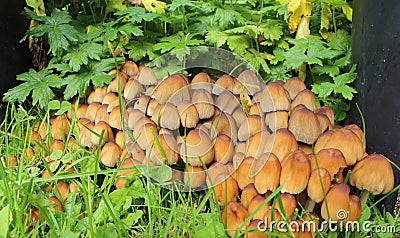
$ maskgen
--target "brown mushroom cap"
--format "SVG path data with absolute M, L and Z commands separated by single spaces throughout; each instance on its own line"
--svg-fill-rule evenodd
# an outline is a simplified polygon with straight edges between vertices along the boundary
M 143 95 L 139 97 L 134 104 L 133 108 L 141 111 L 144 113 L 146 113 L 148 105 L 149 105 L 150 97 L 147 95 Z
M 290 153 L 298 149 L 298 144 L 295 137 L 294 136 L 288 129 L 284 128 L 280 129 L 279 129 L 274 133 L 270 136 L 265 147 L 265 152 L 270 152 L 272 153 L 282 162 L 285 157 Z
M 49 149 L 50 153 L 54 152 L 56 150 L 64 151 L 64 143 L 62 141 L 58 140 L 53 140 L 49 147 Z
M 232 163 L 224 164 L 218 162 L 214 162 L 207 168 L 206 173 L 207 174 L 206 178 L 206 182 L 208 187 L 212 187 L 222 182 L 228 178 L 229 177 L 233 177 L 232 174 L 234 173 L 234 169 Z M 219 175 L 224 175 L 222 176 Z
M 198 111 L 199 119 L 207 119 L 211 118 L 214 114 L 214 109 L 213 100 L 211 94 L 207 91 L 203 89 L 198 89 L 193 92 L 192 97 L 192 102 Z
M 335 122 L 334 117 L 334 113 L 332 109 L 330 107 L 326 106 L 323 106 L 319 108 L 315 111 L 316 113 L 325 115 L 329 120 L 331 125 L 334 125 Z
M 229 91 L 225 91 L 221 93 L 220 93 L 216 99 L 215 102 L 215 106 L 222 111 L 231 115 L 234 111 L 234 110 L 240 106 L 240 104 L 236 97 Z
M 161 109 L 160 126 L 171 130 L 176 130 L 179 128 L 180 124 L 180 115 L 179 115 L 177 107 L 175 106 L 171 103 L 167 102 Z
M 235 120 L 237 126 L 238 124 L 239 128 L 241 124 L 244 123 L 247 117 L 246 113 L 244 112 L 242 107 L 238 107 L 232 114 L 233 119 Z
M 245 70 L 241 73 L 240 73 L 237 79 L 245 88 L 248 94 L 254 95 L 255 93 L 261 89 L 261 82 L 260 80 L 254 72 L 250 70 Z
M 276 82 L 271 82 L 264 88 L 261 94 L 257 94 L 257 98 L 255 95 L 255 100 L 256 102 L 260 102 L 261 107 L 264 112 L 270 112 L 283 110 L 284 111 L 289 111 L 290 109 L 290 100 L 288 92 L 278 83 Z
M 187 187 L 191 189 L 194 189 L 199 188 L 205 185 L 206 174 L 203 168 L 204 167 L 199 167 L 188 165 L 186 169 L 185 167 L 184 180 L 184 182 Z
M 143 67 L 140 71 L 139 73 L 138 80 L 142 85 L 153 85 L 157 84 L 157 81 L 154 73 L 152 69 L 148 67 Z
M 126 100 L 130 101 L 136 98 L 138 98 L 136 97 L 144 92 L 144 88 L 142 84 L 138 83 L 140 82 L 133 78 L 130 78 L 126 84 L 124 90 L 123 95 Z
M 244 224 L 249 215 L 248 211 L 246 209 L 242 204 L 235 202 L 230 202 L 229 204 L 222 209 L 222 222 L 224 225 L 226 229 L 227 234 L 232 237 L 236 232 L 236 230 L 243 226 L 243 229 L 245 229 L 247 224 Z
M 213 94 L 218 95 L 227 90 L 232 92 L 234 84 L 235 84 L 235 80 L 231 77 L 230 76 L 225 74 L 226 75 L 222 75 L 217 81 L 216 79 L 212 92 Z
M 265 229 L 265 225 L 263 221 L 258 219 L 253 219 L 247 227 L 246 229 L 247 231 L 245 237 L 248 238 L 268 238 L 268 235 L 260 232 L 260 228 L 263 229 Z
M 111 92 L 109 93 L 107 93 L 104 97 L 102 101 L 102 104 L 107 105 L 108 105 L 117 99 L 119 97 L 115 94 L 117 93 Z
M 107 93 L 107 86 L 102 86 L 104 87 L 99 87 L 95 88 L 94 93 L 93 102 L 97 102 L 100 103 L 102 102 L 104 98 Z
M 153 130 L 156 135 L 158 135 L 158 131 L 155 124 L 154 123 L 142 122 L 145 124 L 139 123 L 137 124 L 134 129 L 133 134 L 133 139 L 137 141 L 138 144 L 144 151 L 152 145 L 154 141 L 154 137 L 152 132 Z
M 270 153 L 263 153 L 259 158 L 255 160 L 255 163 L 251 170 L 255 169 L 260 171 L 255 175 L 255 181 L 254 183 L 255 187 L 260 194 L 264 194 L 268 191 L 275 191 L 279 185 L 281 169 L 281 165 L 279 160 L 274 154 Z M 250 171 L 251 174 L 254 174 L 254 172 Z
M 122 152 L 120 147 L 114 142 L 107 142 L 103 147 L 101 150 L 100 156 L 100 160 L 103 165 L 110 167 L 115 167 L 119 160 Z
M 352 221 L 357 221 L 359 217 L 360 217 L 362 212 L 362 208 L 361 201 L 359 197 L 355 195 L 350 195 L 349 198 L 349 211 L 347 220 Z
M 318 152 L 314 157 L 314 155 L 310 155 L 311 166 L 311 170 L 318 169 L 316 168 L 321 168 L 326 169 L 329 173 L 331 177 L 331 180 L 333 180 L 335 175 L 337 175 L 342 170 L 347 167 L 346 162 L 343 155 L 339 150 L 331 148 L 327 148 L 329 149 L 323 149 Z
M 249 184 L 243 188 L 240 197 L 241 203 L 247 208 L 250 202 L 255 196 L 259 195 L 259 194 L 256 189 L 253 183 Z
M 119 130 L 122 130 L 123 126 L 123 124 L 121 118 L 120 109 L 118 106 L 111 111 L 109 118 L 109 124 L 110 126 Z M 124 110 L 122 111 L 122 115 L 124 122 L 125 126 L 126 125 L 128 121 L 128 114 L 126 110 Z
M 264 214 L 269 210 L 270 204 L 269 202 L 264 202 L 267 199 L 262 195 L 257 195 L 251 200 L 248 206 L 248 211 L 250 215 L 254 214 L 253 216 L 253 220 L 254 219 L 264 220 Z M 257 212 L 255 211 L 258 209 L 259 209 Z
M 86 116 L 84 117 L 88 119 L 92 122 L 95 122 L 96 115 L 99 108 L 100 108 L 101 104 L 97 103 L 98 102 L 94 102 L 90 104 L 89 105 L 86 111 Z
M 141 111 L 137 109 L 134 109 L 128 112 L 128 128 L 132 130 L 133 130 L 135 126 L 140 120 L 144 120 L 145 116 L 145 114 Z
M 210 93 L 212 92 L 213 85 L 213 81 L 208 74 L 204 72 L 199 72 L 201 73 L 196 74 L 192 80 L 190 86 L 191 89 L 196 91 L 196 90 L 200 89 L 205 90 Z
M 238 139 L 241 141 L 247 141 L 249 138 L 250 137 L 261 131 L 266 129 L 263 119 L 258 115 L 249 115 L 244 123 L 239 127 L 238 134 Z
M 286 216 L 287 219 L 291 219 L 291 218 L 293 215 L 297 206 L 297 202 L 295 196 L 291 195 L 293 194 L 286 193 L 282 193 L 281 195 L 280 193 L 280 198 L 282 205 L 283 210 L 281 210 L 280 204 L 278 199 L 279 199 L 278 197 L 274 198 L 276 199 L 275 204 L 275 209 L 276 209 Z
M 214 159 L 218 162 L 225 164 L 231 161 L 233 157 L 234 153 L 234 145 L 229 136 L 223 134 L 216 137 L 214 143 Z
M 98 124 L 100 121 L 107 122 L 108 124 L 109 120 L 109 114 L 107 110 L 107 105 L 100 105 L 100 107 L 98 109 L 96 113 L 95 120 L 94 119 L 95 124 Z
M 169 98 L 178 92 L 178 91 L 188 85 L 188 80 L 183 75 L 179 74 L 175 74 L 166 78 L 159 83 L 158 84 L 154 90 L 152 96 L 154 98 L 160 103 L 165 103 L 169 100 L 172 100 Z
M 298 194 L 304 190 L 307 186 L 310 175 L 310 163 L 306 155 L 303 151 L 297 150 L 288 155 L 282 162 L 282 167 L 280 181 L 281 185 L 285 184 L 281 191 L 286 192 L 293 194 Z
M 127 82 L 129 78 L 129 77 L 126 73 L 120 72 L 116 74 L 115 77 L 110 83 L 107 88 L 107 93 L 112 92 L 118 92 L 118 87 L 119 87 L 118 83 L 119 85 L 120 83 L 121 91 L 124 89 L 125 85 Z
M 237 168 L 236 173 L 236 178 L 240 189 L 244 189 L 248 184 L 254 183 L 255 179 L 254 176 L 250 177 L 249 175 L 251 167 L 253 166 L 254 159 L 255 158 L 250 156 L 245 158 L 244 159 L 239 165 Z
M 138 67 L 136 63 L 132 61 L 126 61 L 123 65 L 121 71 L 125 73 L 129 76 L 131 76 L 136 75 L 139 71 Z
M 294 77 L 286 81 L 283 87 L 286 89 L 289 94 L 290 98 L 293 100 L 299 92 L 300 92 L 305 89 L 306 89 L 306 87 L 304 83 L 301 79 L 297 77 Z
M 134 160 L 130 159 L 131 158 L 126 158 L 122 164 L 121 164 L 120 168 L 132 168 L 132 170 L 126 170 L 120 171 L 117 173 L 117 177 L 115 179 L 115 184 L 117 189 L 120 189 L 124 187 L 127 181 L 127 177 L 131 174 L 137 172 L 137 169 L 134 168 L 135 166 Z
M 246 155 L 251 156 L 257 158 L 260 156 L 270 148 L 266 148 L 266 146 L 271 139 L 271 135 L 267 130 L 263 130 L 263 131 L 257 133 L 249 138 L 246 143 Z
M 210 133 L 213 138 L 214 136 L 224 134 L 230 137 L 232 141 L 236 141 L 237 139 L 237 130 L 238 130 L 234 119 L 233 118 L 233 117 L 226 113 L 220 112 L 212 118 Z M 215 112 L 217 111 L 216 109 Z
M 276 112 L 272 112 L 266 113 L 265 118 L 265 123 L 269 128 L 272 132 L 274 132 L 279 129 L 284 128 L 288 128 L 288 125 L 289 115 L 287 111 L 274 111 Z
M 69 121 L 64 114 L 59 116 L 57 116 L 51 126 L 51 134 L 53 139 L 61 140 L 65 140 L 67 137 L 70 131 L 70 128 Z
M 177 152 L 178 148 L 175 138 L 171 135 L 166 134 L 162 134 L 157 136 L 157 139 L 160 144 L 160 148 L 156 142 L 152 146 L 148 147 L 146 151 L 149 158 L 152 164 L 154 164 L 159 165 L 164 163 L 170 165 L 177 163 L 179 156 Z
M 326 196 L 321 206 L 321 215 L 323 219 L 327 220 L 331 219 L 333 221 L 338 221 L 344 219 L 342 218 L 347 218 L 347 213 L 349 211 L 349 198 L 350 188 L 346 184 L 340 183 L 342 184 L 334 184 L 329 191 Z M 346 212 L 346 214 L 341 214 L 341 211 Z
M 314 201 L 318 203 L 322 201 L 328 192 L 331 185 L 331 177 L 328 171 L 329 170 L 327 170 L 323 168 L 319 168 L 321 169 L 316 169 L 312 170 L 308 184 L 307 189 L 308 196 Z
M 189 101 L 182 101 L 182 102 L 178 104 L 177 108 L 180 118 L 182 126 L 189 128 L 195 128 L 197 124 L 199 121 L 199 115 L 195 106 Z
M 315 96 L 310 90 L 306 89 L 304 89 L 296 95 L 291 104 L 291 108 L 295 108 L 298 105 L 302 104 L 311 111 L 313 111 L 313 113 L 316 109 L 316 101 Z
M 335 148 L 341 151 L 345 159 L 348 166 L 354 165 L 358 161 L 362 159 L 364 154 L 364 151 L 362 143 L 359 139 L 356 134 L 355 134 L 349 129 L 345 128 L 341 128 L 333 132 L 326 132 L 316 141 L 315 146 L 315 152 L 317 153 L 321 150 L 325 148 Z
M 370 154 L 360 161 L 356 163 L 354 167 L 350 176 L 350 184 L 357 187 L 358 189 L 362 190 L 364 189 L 375 195 L 380 194 L 385 194 L 392 190 L 394 186 L 394 175 L 392 167 L 389 162 L 387 158 L 381 155 L 377 154 Z
M 289 125 L 288 127 L 295 137 L 297 141 L 303 142 L 307 144 L 313 144 L 317 139 L 321 133 L 321 128 L 317 116 L 313 112 L 306 108 L 295 110 L 291 113 L 289 121 Z
M 318 113 L 315 113 L 315 115 L 316 115 L 320 125 L 321 133 L 323 133 L 327 130 L 333 129 L 331 128 L 333 127 L 328 118 L 326 115 Z
M 215 195 L 218 202 L 223 206 L 227 205 L 230 202 L 236 202 L 239 195 L 239 189 L 236 180 L 232 177 L 230 176 L 226 179 L 224 174 L 221 174 L 216 177 L 217 182 L 219 180 L 223 181 L 219 183 L 214 186 Z
M 264 216 L 263 220 L 268 222 L 266 223 L 268 224 L 264 224 L 268 227 L 272 227 L 279 222 L 283 220 L 282 217 L 282 216 L 278 209 L 270 207 L 264 214 Z
M 186 137 L 186 142 L 182 143 L 180 147 L 180 155 L 183 160 L 193 166 L 202 166 L 204 162 L 205 166 L 206 165 L 212 162 L 214 158 L 214 150 L 212 142 L 209 136 L 205 132 L 201 130 L 196 129 L 189 132 Z
M 104 143 L 109 142 L 114 140 L 114 136 L 111 127 L 105 122 L 101 121 L 92 128 L 94 129 L 92 129 L 94 133 L 91 133 L 91 135 L 90 139 L 92 144 L 94 145 L 98 145 L 102 146 Z M 101 141 L 100 142 L 100 137 L 103 132 L 103 136 Z

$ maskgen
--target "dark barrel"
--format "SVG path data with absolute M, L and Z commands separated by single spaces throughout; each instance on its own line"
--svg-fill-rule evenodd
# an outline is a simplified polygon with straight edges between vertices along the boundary
M 29 26 L 29 21 L 23 16 L 21 14 L 25 5 L 26 5 L 25 1 L 7 1 L 0 9 L 0 61 L 0 101 L 2 102 L 3 94 L 13 87 L 17 85 L 16 75 L 27 71 L 31 66 L 32 57 L 28 49 L 28 42 L 19 43 Z M 3 118 L 6 104 L 1 102 L 0 115 L 0 122 Z
M 370 153 L 380 153 L 386 156 L 398 165 L 400 165 L 400 19 L 399 15 L 400 9 L 400 1 L 396 0 L 354 0 L 353 11 L 353 63 L 358 64 L 358 78 L 356 81 L 356 88 L 358 92 L 355 102 L 358 103 L 365 118 L 366 130 L 367 151 Z M 396 202 L 397 196 L 397 192 L 387 198 L 383 203 L 387 211 L 393 212 Z M 357 109 L 352 104 L 351 121 L 361 125 L 361 121 Z M 400 180 L 400 175 L 398 170 L 393 167 L 395 174 L 395 186 L 399 184 Z

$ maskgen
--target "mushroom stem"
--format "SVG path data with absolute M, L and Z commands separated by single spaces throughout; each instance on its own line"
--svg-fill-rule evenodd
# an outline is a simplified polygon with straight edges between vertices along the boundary
M 364 189 L 364 191 L 363 189 L 360 195 L 360 199 L 362 204 L 366 204 L 367 201 L 369 197 L 369 193 L 370 194 L 368 190 Z
M 305 203 L 305 208 L 308 212 L 312 213 L 310 212 L 313 212 L 314 208 L 316 204 L 317 203 L 310 198 L 308 198 L 306 204 Z

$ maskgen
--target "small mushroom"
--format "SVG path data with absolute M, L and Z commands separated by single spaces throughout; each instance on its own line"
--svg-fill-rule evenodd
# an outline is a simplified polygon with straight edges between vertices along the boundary
M 291 113 L 289 121 L 289 125 L 288 127 L 295 137 L 297 141 L 303 142 L 307 144 L 313 144 L 317 139 L 321 133 L 321 128 L 317 116 L 310 110 L 306 108 L 302 108 L 302 109 L 295 110 Z
M 198 89 L 193 92 L 192 99 L 192 105 L 193 103 L 196 108 L 199 116 L 199 119 L 207 119 L 211 118 L 214 114 L 214 109 L 213 100 L 211 94 L 206 90 L 202 89 Z
M 314 156 L 312 153 L 309 157 L 311 162 L 311 170 L 318 169 L 318 168 L 322 169 L 326 169 L 329 173 L 331 178 L 331 182 L 336 176 L 336 180 L 342 177 L 341 173 L 343 169 L 347 167 L 346 162 L 343 155 L 339 150 L 331 148 L 321 150 Z M 338 181 L 341 182 L 343 181 Z
M 124 90 L 123 95 L 126 100 L 131 101 L 135 99 L 139 95 L 144 92 L 144 88 L 142 84 L 139 83 L 136 79 L 130 78 L 126 84 Z
M 132 76 L 137 74 L 139 71 L 138 67 L 136 63 L 132 61 L 126 61 L 123 65 L 121 70 L 122 72 L 127 74 L 128 76 Z
M 226 229 L 227 234 L 232 237 L 233 236 L 234 236 L 239 228 L 242 227 L 243 231 L 245 229 L 247 224 L 245 224 L 246 219 L 249 217 L 249 214 L 245 207 L 241 204 L 236 202 L 230 202 L 229 204 L 222 209 L 222 222 L 224 225 Z
M 228 75 L 224 74 L 226 75 L 222 75 L 215 83 L 212 92 L 213 94 L 218 95 L 227 90 L 231 92 L 233 91 L 233 87 L 235 83 L 234 79 Z
M 70 131 L 70 128 L 69 121 L 64 114 L 59 116 L 57 116 L 51 126 L 51 134 L 53 139 L 61 140 L 65 140 L 67 137 Z
M 123 126 L 123 123 L 121 117 L 121 113 L 120 108 L 116 107 L 111 112 L 109 118 L 109 125 L 113 128 L 115 128 L 119 130 L 122 130 Z M 122 116 L 124 120 L 124 124 L 126 124 L 128 120 L 128 114 L 125 109 L 122 111 Z
M 118 95 L 117 97 L 116 93 L 112 92 L 110 92 L 106 94 L 103 99 L 101 103 L 101 104 L 106 105 L 108 105 L 118 99 Z
M 255 187 L 253 183 L 251 183 L 249 184 L 243 188 L 241 193 L 240 198 L 241 202 L 246 208 L 247 209 L 250 202 L 255 196 L 259 195 L 259 194 Z
M 175 106 L 171 103 L 167 102 L 163 107 L 161 110 L 162 110 L 160 120 L 160 126 L 171 130 L 175 130 L 179 129 L 180 123 L 180 115 L 179 115 L 177 107 Z
M 265 229 L 266 227 L 266 226 L 262 220 L 257 219 L 253 219 L 247 227 L 246 230 L 247 230 L 245 238 L 268 238 L 268 235 L 261 232 L 260 229 Z
M 250 170 L 253 165 L 254 161 L 254 157 L 249 157 L 251 156 L 247 157 L 241 162 L 236 171 L 236 178 L 240 189 L 244 189 L 247 185 L 255 182 L 255 178 L 249 176 Z
M 102 86 L 104 87 L 99 87 L 95 88 L 94 93 L 93 103 L 94 102 L 102 103 L 100 102 L 102 102 L 104 98 L 107 93 L 107 86 Z
M 126 73 L 122 72 L 118 72 L 120 73 L 115 74 L 115 78 L 111 81 L 107 88 L 107 93 L 112 92 L 118 92 L 120 87 L 121 92 L 122 92 L 129 78 L 129 77 Z
M 197 124 L 199 121 L 199 116 L 198 112 L 196 108 L 191 102 L 187 101 L 182 101 L 182 102 L 178 104 L 177 109 L 179 113 L 180 119 L 182 126 L 189 128 L 195 128 Z
M 279 159 L 275 155 L 271 153 L 264 153 L 257 159 L 255 161 L 253 168 L 259 171 L 255 176 L 255 180 L 254 184 L 259 194 L 264 194 L 268 191 L 275 191 L 279 184 L 280 180 L 281 166 Z
M 360 198 L 362 203 L 366 203 L 370 192 L 374 195 L 381 194 L 385 194 L 392 190 L 394 186 L 394 175 L 392 167 L 389 162 L 387 158 L 381 155 L 377 154 L 370 154 L 357 163 L 352 170 L 350 177 L 350 184 L 357 187 L 358 189 L 363 190 Z
M 323 219 L 327 220 L 338 221 L 346 219 L 348 216 L 347 212 L 349 211 L 349 198 L 350 188 L 346 184 L 340 183 L 342 184 L 334 184 L 329 191 L 326 196 L 321 206 L 321 215 Z
M 282 162 L 282 167 L 280 180 L 280 184 L 284 186 L 281 191 L 286 192 L 293 194 L 298 194 L 304 190 L 307 186 L 310 175 L 310 163 L 306 155 L 303 151 L 297 150 L 288 155 Z
M 326 106 L 323 106 L 319 108 L 315 111 L 316 113 L 325 115 L 329 120 L 331 125 L 334 125 L 335 122 L 334 117 L 334 113 L 332 109 L 330 107 Z
M 272 112 L 266 113 L 265 118 L 265 123 L 272 132 L 274 132 L 279 129 L 284 128 L 288 128 L 288 125 L 289 115 L 287 111 L 274 111 L 276 112 Z
M 291 108 L 295 108 L 296 106 L 301 104 L 303 105 L 311 111 L 313 112 L 316 111 L 316 101 L 315 96 L 310 90 L 306 89 L 304 89 L 296 95 L 291 104 Z
M 164 164 L 171 165 L 177 163 L 179 156 L 177 152 L 178 148 L 176 141 L 173 135 L 163 134 L 159 134 L 155 139 L 154 144 L 146 149 L 147 154 L 151 163 L 157 165 Z
M 120 147 L 114 142 L 109 142 L 105 143 L 101 150 L 100 155 L 100 160 L 102 164 L 108 167 L 115 167 L 119 160 L 122 152 Z
M 283 87 L 286 89 L 289 94 L 290 98 L 293 100 L 299 92 L 300 92 L 305 89 L 306 89 L 306 85 L 304 83 L 301 79 L 297 77 L 294 77 L 286 81 Z
M 261 89 L 261 81 L 258 77 L 253 71 L 249 70 L 245 70 L 241 73 L 240 73 L 237 79 L 245 88 L 248 94 L 254 95 L 255 93 Z
M 142 111 L 144 113 L 146 113 L 148 105 L 149 105 L 150 97 L 146 95 L 143 95 L 139 97 L 134 104 L 134 107 L 132 108 Z
M 144 112 L 141 111 L 137 109 L 132 109 L 128 114 L 128 128 L 132 130 L 133 130 L 135 126 L 140 120 L 144 120 L 145 116 Z
M 142 85 L 147 85 L 145 86 L 151 85 L 155 85 L 157 84 L 157 80 L 154 73 L 152 69 L 148 67 L 143 67 L 140 71 L 139 73 L 138 80 Z
M 79 141 L 81 146 L 93 147 L 93 144 L 91 140 L 91 135 L 95 124 L 87 120 L 85 120 L 79 119 L 83 121 L 79 122 L 78 127 L 80 127 L 79 132 Z
M 234 153 L 234 145 L 229 136 L 223 134 L 216 137 L 214 143 L 214 157 L 215 161 L 225 164 L 231 161 L 232 161 Z
M 231 115 L 234 111 L 234 110 L 240 106 L 240 103 L 232 93 L 228 91 L 223 91 L 225 92 L 220 93 L 215 101 L 215 106 L 222 111 Z
M 96 113 L 95 120 L 94 119 L 95 124 L 97 124 L 101 121 L 108 123 L 109 121 L 109 114 L 107 110 L 107 105 L 101 105 L 98 109 Z
M 100 103 L 94 102 L 90 104 L 89 105 L 86 111 L 86 115 L 85 118 L 89 119 L 91 122 L 95 122 L 95 120 L 97 112 L 99 109 L 101 105 Z
M 234 119 L 236 123 L 236 125 L 242 125 L 243 121 L 244 123 L 247 117 L 246 113 L 243 111 L 242 107 L 238 107 L 232 114 L 232 116 Z
M 131 174 L 137 172 L 138 172 L 135 166 L 137 163 L 135 163 L 133 159 L 127 158 L 123 161 L 123 162 L 120 167 L 121 169 L 132 168 L 131 170 L 126 170 L 120 171 L 117 173 L 117 177 L 115 179 L 115 185 L 117 189 L 120 189 L 125 187 L 127 181 L 127 177 Z
M 295 197 L 292 194 L 288 193 L 283 193 L 278 196 L 280 197 L 276 197 L 275 205 L 275 209 L 276 209 L 286 216 L 286 218 L 290 220 L 294 214 L 295 210 L 297 206 L 297 202 Z M 282 210 L 280 205 L 279 198 L 282 204 Z
M 199 72 L 201 73 L 196 74 L 194 78 L 193 78 L 191 82 L 190 87 L 195 92 L 200 89 L 205 90 L 210 93 L 211 93 L 213 86 L 213 82 L 209 75 L 208 74 L 204 72 Z
M 246 154 L 247 156 L 251 156 L 257 158 L 263 154 L 266 150 L 266 146 L 268 143 L 271 144 L 272 136 L 267 130 L 264 130 L 257 133 L 249 138 L 246 143 Z
M 187 134 L 186 139 L 180 146 L 180 155 L 183 161 L 188 163 L 193 166 L 201 166 L 209 164 L 213 161 L 214 157 L 214 148 L 212 142 L 210 138 L 206 133 L 201 130 L 196 129 L 192 130 Z
M 312 170 L 309 181 L 308 182 L 307 191 L 309 198 L 306 205 L 306 209 L 310 212 L 312 212 L 316 203 L 320 203 L 324 198 L 329 190 L 329 189 L 331 185 L 331 176 L 327 170 L 323 168 L 318 168 L 320 169 L 316 169 Z
M 263 119 L 258 115 L 249 115 L 244 123 L 239 127 L 238 134 L 238 139 L 241 141 L 246 141 L 252 136 L 266 129 Z
M 185 168 L 184 178 L 184 182 L 186 186 L 190 189 L 197 189 L 205 185 L 206 174 L 203 168 L 204 167 L 197 167 L 189 165 L 188 165 L 186 169 Z
M 264 150 L 266 152 L 270 152 L 274 154 L 278 158 L 281 163 L 285 157 L 290 153 L 298 149 L 298 144 L 295 137 L 294 136 L 288 129 L 284 128 L 280 129 L 279 129 L 269 137 L 265 145 Z
M 170 76 L 169 76 L 160 82 L 156 87 L 153 92 L 152 97 L 156 99 L 159 103 L 165 103 L 169 100 L 171 99 L 169 98 L 178 92 L 178 91 L 188 85 L 188 81 L 187 78 L 180 74 L 174 74 Z M 187 96 L 185 95 L 187 94 L 183 95 L 181 96 Z M 176 100 L 178 101 L 178 97 Z
M 56 140 L 54 139 L 50 145 L 49 148 L 50 153 L 51 153 L 57 150 L 64 151 L 64 143 L 62 141 L 58 140 Z
M 347 220 L 350 221 L 357 221 L 360 216 L 361 216 L 362 210 L 362 203 L 359 197 L 355 195 L 350 195 L 349 198 L 349 211 Z
M 290 109 L 290 100 L 288 92 L 278 83 L 276 82 L 271 82 L 265 87 L 261 93 L 257 94 L 257 98 L 255 95 L 255 102 L 260 102 L 261 109 L 265 112 L 284 111 L 289 111 Z
M 261 195 L 257 195 L 251 200 L 248 206 L 248 211 L 250 215 L 253 215 L 253 219 L 255 219 L 264 220 L 264 215 L 269 209 L 270 205 L 269 200 L 267 203 L 265 196 Z
M 221 174 L 216 177 L 217 182 L 219 180 L 223 181 L 219 183 L 214 186 L 214 188 L 216 199 L 219 203 L 220 205 L 225 206 L 230 202 L 236 202 L 239 195 L 239 189 L 236 180 L 231 176 L 227 177 L 226 179 L 224 174 Z

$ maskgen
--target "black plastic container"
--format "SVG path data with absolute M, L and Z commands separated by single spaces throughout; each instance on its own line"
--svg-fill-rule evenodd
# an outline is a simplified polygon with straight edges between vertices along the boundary
M 353 7 L 353 63 L 358 64 L 358 78 L 356 82 L 356 87 L 358 94 L 355 101 L 358 103 L 365 118 L 366 130 L 367 151 L 370 153 L 381 153 L 400 166 L 400 19 L 398 14 L 400 11 L 400 1 L 396 0 L 355 0 Z M 396 202 L 397 196 L 397 192 L 387 198 L 384 202 L 387 211 L 393 212 Z M 360 117 L 355 105 L 352 106 L 351 120 L 361 126 Z M 395 185 L 400 184 L 400 175 L 398 170 L 394 168 L 395 174 Z
M 4 6 L 0 8 L 0 60 L 1 58 L 0 67 L 0 99 L 3 98 L 4 93 L 19 83 L 16 80 L 16 75 L 26 71 L 31 67 L 31 55 L 28 49 L 28 42 L 19 43 L 29 26 L 29 21 L 23 16 L 21 14 L 25 5 L 26 5 L 25 1 L 8 1 Z M 1 102 L 0 115 L 0 120 L 2 121 L 4 114 L 6 104 Z

